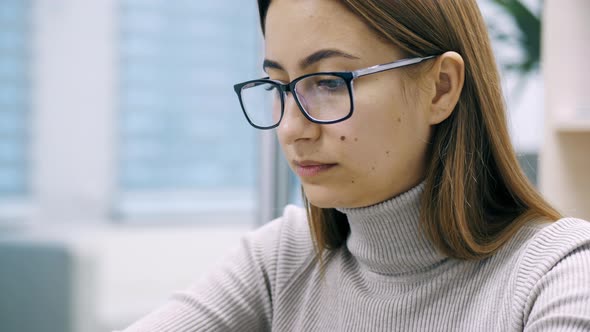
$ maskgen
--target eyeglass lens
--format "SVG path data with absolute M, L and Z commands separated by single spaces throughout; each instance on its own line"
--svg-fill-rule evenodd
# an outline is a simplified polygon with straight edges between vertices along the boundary
M 297 82 L 295 86 L 295 91 L 302 109 L 314 120 L 325 122 L 336 121 L 345 117 L 351 112 L 350 94 L 347 83 L 343 78 L 332 75 L 311 75 Z M 281 120 L 282 102 L 278 85 L 267 82 L 254 82 L 243 87 L 241 92 L 243 107 L 250 121 L 254 124 L 261 127 L 270 127 L 275 125 Z

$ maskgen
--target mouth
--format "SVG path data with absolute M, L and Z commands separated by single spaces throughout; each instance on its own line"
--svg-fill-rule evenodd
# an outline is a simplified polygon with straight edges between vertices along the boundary
M 338 165 L 335 163 L 327 163 L 309 160 L 304 160 L 302 161 L 293 161 L 294 169 L 298 176 L 303 178 L 307 178 L 317 176 L 324 173 Z

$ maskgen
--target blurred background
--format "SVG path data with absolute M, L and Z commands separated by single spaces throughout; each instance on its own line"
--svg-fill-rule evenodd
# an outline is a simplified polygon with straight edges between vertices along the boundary
M 255 1 L 231 0 L 201 1 L 121 0 L 0 0 L 0 331 L 91 332 L 122 328 L 165 301 L 173 291 L 184 288 L 219 260 L 245 233 L 281 214 L 284 204 L 301 204 L 299 186 L 283 159 L 272 131 L 257 131 L 247 124 L 231 85 L 260 76 L 263 47 Z M 571 0 L 557 8 L 557 0 L 479 0 L 480 5 L 489 27 L 502 76 L 512 138 L 522 165 L 528 176 L 560 209 L 589 218 L 590 110 L 584 80 L 590 73 L 581 44 L 589 45 L 590 1 Z

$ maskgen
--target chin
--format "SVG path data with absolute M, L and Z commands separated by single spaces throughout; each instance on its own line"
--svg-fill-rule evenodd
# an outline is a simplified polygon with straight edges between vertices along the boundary
M 307 201 L 314 206 L 321 208 L 359 208 L 371 206 L 382 202 L 398 195 L 397 193 L 386 195 L 373 195 L 365 193 L 364 195 L 356 196 L 350 192 L 343 190 L 337 190 L 333 189 L 331 190 L 325 187 L 315 186 L 304 186 L 303 188 Z
M 327 190 L 324 188 L 304 188 L 305 196 L 308 202 L 314 206 L 321 208 L 341 208 L 356 207 L 353 201 L 350 200 L 351 196 L 347 195 L 341 191 L 335 192 L 332 190 Z

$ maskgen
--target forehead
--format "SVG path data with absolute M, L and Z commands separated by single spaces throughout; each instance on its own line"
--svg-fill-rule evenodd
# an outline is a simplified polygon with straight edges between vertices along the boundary
M 265 40 L 265 52 L 267 58 L 283 62 L 287 65 L 320 49 L 339 49 L 361 57 L 371 57 L 377 53 L 387 54 L 390 60 L 394 49 L 393 45 L 385 42 L 358 17 L 337 0 L 272 0 L 267 14 L 265 26 L 266 33 Z

